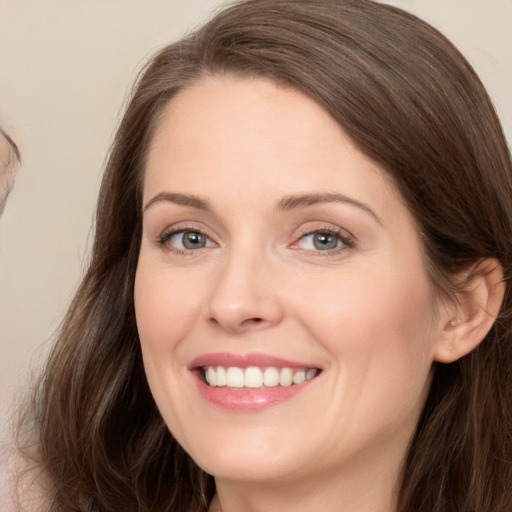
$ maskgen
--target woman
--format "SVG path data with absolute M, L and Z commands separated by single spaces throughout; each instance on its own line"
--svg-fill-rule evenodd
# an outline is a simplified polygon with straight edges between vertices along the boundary
M 418 19 L 395 8 L 364 0 L 251 0 L 226 9 L 197 32 L 159 52 L 142 73 L 115 138 L 99 198 L 92 261 L 70 309 L 34 400 L 34 448 L 29 456 L 38 461 L 49 510 L 123 510 L 224 511 L 240 510 L 451 511 L 503 511 L 511 509 L 511 318 L 508 285 L 511 273 L 512 175 L 510 156 L 492 104 L 471 67 L 445 38 Z

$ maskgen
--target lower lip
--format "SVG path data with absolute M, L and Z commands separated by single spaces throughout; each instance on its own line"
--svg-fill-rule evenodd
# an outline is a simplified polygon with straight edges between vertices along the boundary
M 249 412 L 257 411 L 290 400 L 303 391 L 314 379 L 305 382 L 301 384 L 293 385 L 286 387 L 275 386 L 275 387 L 250 389 L 250 388 L 235 389 L 223 387 L 213 387 L 208 385 L 197 377 L 198 388 L 202 396 L 210 403 L 221 408 L 232 411 Z

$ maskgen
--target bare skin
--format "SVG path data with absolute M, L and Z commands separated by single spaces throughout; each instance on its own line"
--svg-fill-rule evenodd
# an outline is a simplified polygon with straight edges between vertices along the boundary
M 451 357 L 446 340 L 453 344 L 453 309 L 433 297 L 414 221 L 385 172 L 360 152 L 322 107 L 300 93 L 262 80 L 227 77 L 210 77 L 179 93 L 170 103 L 152 141 L 145 177 L 143 234 L 135 286 L 135 307 L 146 373 L 155 400 L 171 432 L 199 465 L 215 477 L 217 492 L 210 511 L 235 512 L 305 511 L 392 512 L 402 462 L 429 388 L 432 362 Z M 213 356 L 222 362 L 264 355 L 317 371 L 315 377 L 289 398 L 257 408 L 248 383 L 237 389 L 228 383 L 225 394 L 205 383 L 207 369 L 193 364 Z M 240 396 L 247 396 L 247 410 L 231 406 Z M 272 394 L 263 384 L 259 389 L 264 400 Z M 471 349 L 470 343 L 459 348 L 458 356 Z

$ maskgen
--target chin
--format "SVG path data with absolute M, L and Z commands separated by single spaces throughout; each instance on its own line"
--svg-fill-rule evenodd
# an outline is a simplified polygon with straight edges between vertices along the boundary
M 194 450 L 187 450 L 197 464 L 204 470 L 215 477 L 235 481 L 258 482 L 267 482 L 284 480 L 307 467 L 307 456 L 296 448 L 292 450 L 283 450 L 283 442 L 280 449 L 274 449 L 274 442 L 269 445 L 267 440 L 260 437 L 259 441 L 255 440 L 241 444 L 230 442 L 223 442 L 215 443 L 210 437 L 210 443 L 206 440 L 209 446 L 198 447 Z
M 238 457 L 238 460 L 229 459 L 196 461 L 201 468 L 216 478 L 233 481 L 238 481 L 258 483 L 268 483 L 286 480 L 296 473 L 298 468 L 286 461 L 269 461 L 260 456 L 257 460 Z

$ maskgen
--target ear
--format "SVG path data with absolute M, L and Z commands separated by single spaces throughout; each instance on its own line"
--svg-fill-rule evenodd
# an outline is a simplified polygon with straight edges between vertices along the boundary
M 493 325 L 502 305 L 506 287 L 503 278 L 503 272 L 501 264 L 495 259 L 488 258 L 480 261 L 468 271 L 464 273 L 462 289 L 456 293 L 455 299 L 447 306 L 441 317 L 441 335 L 435 344 L 433 356 L 434 360 L 444 363 L 451 363 L 471 352 L 485 337 Z

